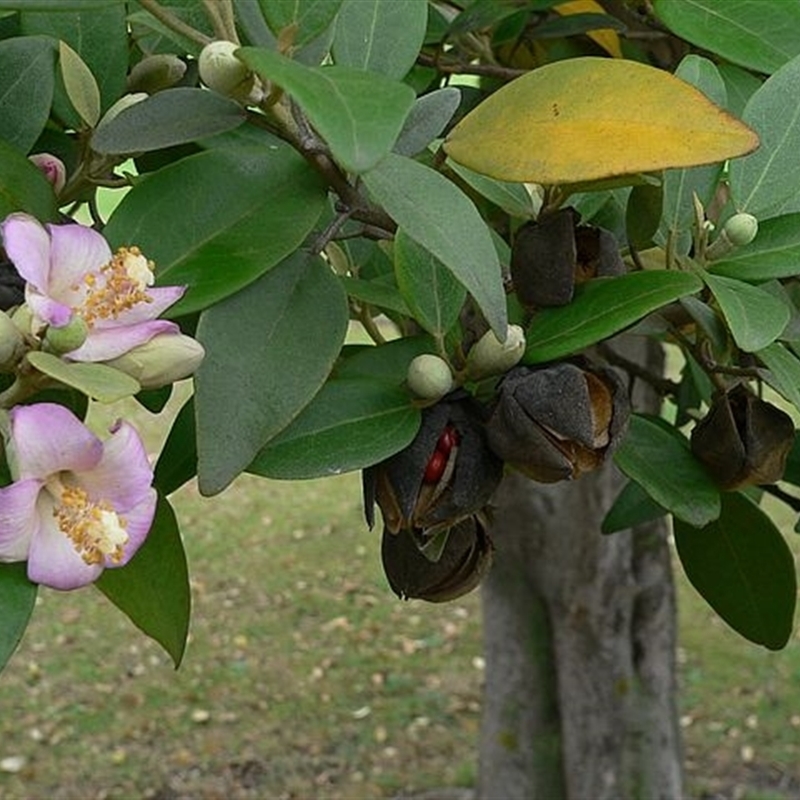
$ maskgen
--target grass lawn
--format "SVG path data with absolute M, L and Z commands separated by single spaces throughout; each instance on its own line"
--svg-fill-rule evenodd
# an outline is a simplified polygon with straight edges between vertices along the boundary
M 368 533 L 361 517 L 359 476 L 353 475 L 291 484 L 244 477 L 217 499 L 203 499 L 190 485 L 172 497 L 182 525 L 193 577 L 194 609 L 191 638 L 183 666 L 174 672 L 165 653 L 139 633 L 94 589 L 68 594 L 42 591 L 30 630 L 0 681 L 0 796 L 5 800 L 180 799 L 379 798 L 435 786 L 473 786 L 482 671 L 479 595 L 441 606 L 399 602 L 387 587 L 380 568 L 378 532 Z M 692 797 L 786 800 L 800 796 L 800 641 L 796 637 L 782 653 L 769 653 L 748 644 L 729 631 L 682 580 L 680 584 L 682 713 Z M 157 447 L 160 427 L 155 419 L 148 443 Z

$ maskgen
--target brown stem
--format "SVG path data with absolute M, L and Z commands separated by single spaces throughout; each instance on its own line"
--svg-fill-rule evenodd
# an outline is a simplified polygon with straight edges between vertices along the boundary
M 417 63 L 423 66 L 431 67 L 442 73 L 449 74 L 466 74 L 496 78 L 509 81 L 526 74 L 528 70 L 504 67 L 499 65 L 487 64 L 467 64 L 453 61 L 443 62 L 437 57 L 422 52 L 417 58 Z
M 597 344 L 597 350 L 608 363 L 622 369 L 632 377 L 642 380 L 650 386 L 662 397 L 671 396 L 676 396 L 681 384 L 651 372 L 641 365 L 627 358 L 616 351 L 604 342 Z
M 162 23 L 174 31 L 188 38 L 192 41 L 203 46 L 213 41 L 210 37 L 189 25 L 160 4 L 157 0 L 140 0 L 140 5 Z

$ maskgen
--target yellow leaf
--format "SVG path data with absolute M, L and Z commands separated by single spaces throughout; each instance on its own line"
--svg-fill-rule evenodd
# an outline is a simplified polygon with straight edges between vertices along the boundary
M 597 0 L 568 0 L 553 7 L 553 11 L 563 16 L 578 14 L 606 14 L 605 10 Z M 622 54 L 619 37 L 614 29 L 598 29 L 587 32 L 587 36 L 612 56 L 616 58 L 622 58 Z
M 758 137 L 752 130 L 707 99 L 703 93 L 669 73 L 633 61 L 586 57 L 553 63 L 533 71 L 507 84 L 480 104 L 453 129 L 444 144 L 445 151 L 454 160 L 475 171 L 500 180 L 546 184 L 576 183 L 622 175 L 717 162 L 753 151 L 758 145 Z

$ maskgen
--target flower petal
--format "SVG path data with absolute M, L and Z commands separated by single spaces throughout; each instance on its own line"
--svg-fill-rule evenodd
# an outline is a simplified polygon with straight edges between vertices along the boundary
M 102 457 L 92 469 L 83 472 L 77 476 L 79 482 L 93 501 L 107 500 L 118 514 L 125 515 L 150 495 L 153 473 L 144 445 L 136 429 L 128 423 L 121 421 L 112 430 L 111 436 L 104 442 Z
M 153 320 L 130 325 L 118 325 L 112 328 L 92 328 L 83 345 L 65 355 L 72 361 L 90 362 L 106 361 L 120 356 L 135 347 L 145 343 L 158 334 L 169 333 L 179 333 L 179 328 L 175 323 L 165 320 Z
M 73 302 L 75 294 L 83 284 L 84 277 L 87 273 L 96 271 L 111 260 L 112 255 L 110 247 L 102 235 L 88 227 L 77 224 L 47 225 L 51 237 L 50 272 L 47 294 L 55 298 L 69 303 Z
M 32 536 L 28 562 L 28 576 L 31 581 L 62 590 L 70 590 L 89 584 L 98 578 L 104 568 L 100 565 L 87 565 L 66 535 L 59 529 L 53 513 L 54 506 L 52 496 L 47 492 L 42 492 L 37 503 L 38 526 Z
M 73 316 L 73 311 L 71 307 L 40 293 L 40 292 L 27 283 L 25 292 L 26 302 L 35 316 L 49 325 L 61 327 L 67 324 Z
M 47 291 L 50 263 L 50 239 L 44 227 L 32 216 L 22 213 L 15 213 L 8 216 L 1 225 L 4 247 L 8 257 L 14 264 L 21 277 L 41 291 Z
M 11 562 L 27 560 L 32 535 L 37 527 L 36 502 L 42 487 L 42 482 L 34 479 L 30 479 L 16 482 L 0 490 L 0 562 Z
M 54 473 L 65 470 L 79 472 L 92 469 L 99 463 L 103 453 L 103 446 L 100 440 L 85 427 L 75 415 L 63 406 L 50 403 L 40 403 L 27 406 L 17 406 L 10 411 L 12 440 L 18 479 L 38 478 L 45 479 Z
M 155 514 L 157 499 L 157 493 L 155 489 L 150 489 L 145 499 L 122 515 L 126 523 L 125 529 L 130 538 L 123 548 L 123 558 L 116 564 L 107 560 L 106 566 L 111 568 L 125 565 L 131 560 L 145 540 L 150 531 Z
M 96 329 L 104 329 L 122 325 L 127 326 L 142 322 L 156 319 L 168 308 L 180 299 L 186 291 L 186 286 L 168 286 L 166 287 L 148 287 L 147 292 L 150 298 L 150 302 L 141 302 L 128 309 L 122 311 L 116 319 L 102 319 L 97 321 Z

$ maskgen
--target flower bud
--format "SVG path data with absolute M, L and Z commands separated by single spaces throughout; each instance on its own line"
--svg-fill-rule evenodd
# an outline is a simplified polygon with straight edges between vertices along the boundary
M 718 237 L 711 244 L 706 251 L 707 260 L 717 260 L 728 254 L 737 248 L 748 244 L 754 240 L 758 231 L 758 219 L 752 215 L 747 213 L 737 213 L 730 217 L 725 223 Z
M 413 530 L 425 538 L 452 526 L 483 509 L 502 478 L 503 463 L 489 448 L 485 438 L 482 407 L 467 395 L 462 398 L 445 400 L 423 410 L 420 430 L 408 447 L 386 460 L 365 470 L 363 474 L 365 513 L 370 528 L 374 523 L 374 502 L 381 508 L 386 529 L 393 534 L 403 529 Z
M 441 534 L 447 538 L 437 561 L 433 561 L 423 555 L 412 531 L 404 530 L 394 533 L 384 529 L 381 552 L 384 571 L 393 591 L 403 599 L 419 598 L 431 602 L 446 602 L 457 598 L 473 590 L 488 571 L 492 561 L 492 544 L 478 515 L 463 520 Z
M 201 79 L 206 86 L 219 93 L 245 103 L 259 103 L 262 95 L 256 76 L 249 70 L 247 66 L 233 54 L 240 46 L 232 42 L 219 40 L 210 43 L 204 47 L 199 56 L 198 65 Z
M 29 156 L 29 160 L 37 166 L 51 184 L 56 195 L 58 195 L 64 187 L 66 182 L 66 168 L 62 161 L 55 156 L 48 153 L 39 153 Z
M 69 322 L 62 327 L 48 326 L 46 330 L 44 340 L 49 351 L 58 355 L 66 354 L 77 349 L 85 342 L 89 332 L 89 326 L 83 318 L 77 315 L 73 315 Z
M 175 85 L 184 77 L 187 69 L 187 64 L 174 54 L 155 54 L 147 56 L 132 67 L 127 79 L 127 90 L 131 93 L 144 92 L 148 94 L 152 94 Z
M 138 92 L 124 95 L 109 108 L 99 122 L 97 126 L 98 129 L 104 125 L 110 122 L 114 119 L 121 113 L 127 109 L 147 99 L 149 95 L 144 92 Z
M 123 355 L 105 362 L 109 366 L 116 368 L 137 380 L 143 389 L 152 389 L 164 386 L 187 377 L 198 368 L 205 354 L 202 345 L 191 337 L 176 333 L 165 333 L 157 335 L 147 342 L 132 349 Z
M 24 339 L 19 329 L 5 312 L 0 311 L 0 372 L 11 372 L 22 357 L 26 350 Z
M 708 413 L 695 427 L 691 436 L 691 451 L 703 464 L 714 479 L 723 489 L 730 490 L 752 485 L 776 483 L 783 475 L 787 458 L 794 440 L 794 424 L 788 415 L 773 405 L 757 397 L 742 383 L 727 392 L 720 393 L 714 398 Z
M 414 358 L 409 365 L 407 375 L 407 381 L 409 389 L 420 398 L 428 400 L 438 400 L 451 391 L 453 387 L 453 380 L 449 365 L 439 356 L 432 354 L 422 354 Z
M 469 377 L 475 380 L 492 375 L 499 375 L 506 372 L 517 364 L 524 354 L 526 345 L 525 333 L 519 325 L 509 325 L 505 342 L 501 342 L 491 330 L 486 332 L 483 336 L 471 349 L 468 354 L 466 364 Z
M 599 466 L 618 444 L 626 428 L 630 412 L 625 386 L 615 372 L 601 368 L 584 368 L 571 363 L 561 363 L 542 368 L 518 367 L 510 371 L 500 384 L 498 401 L 487 424 L 488 442 L 495 453 L 513 467 L 534 480 L 547 483 L 576 477 Z

